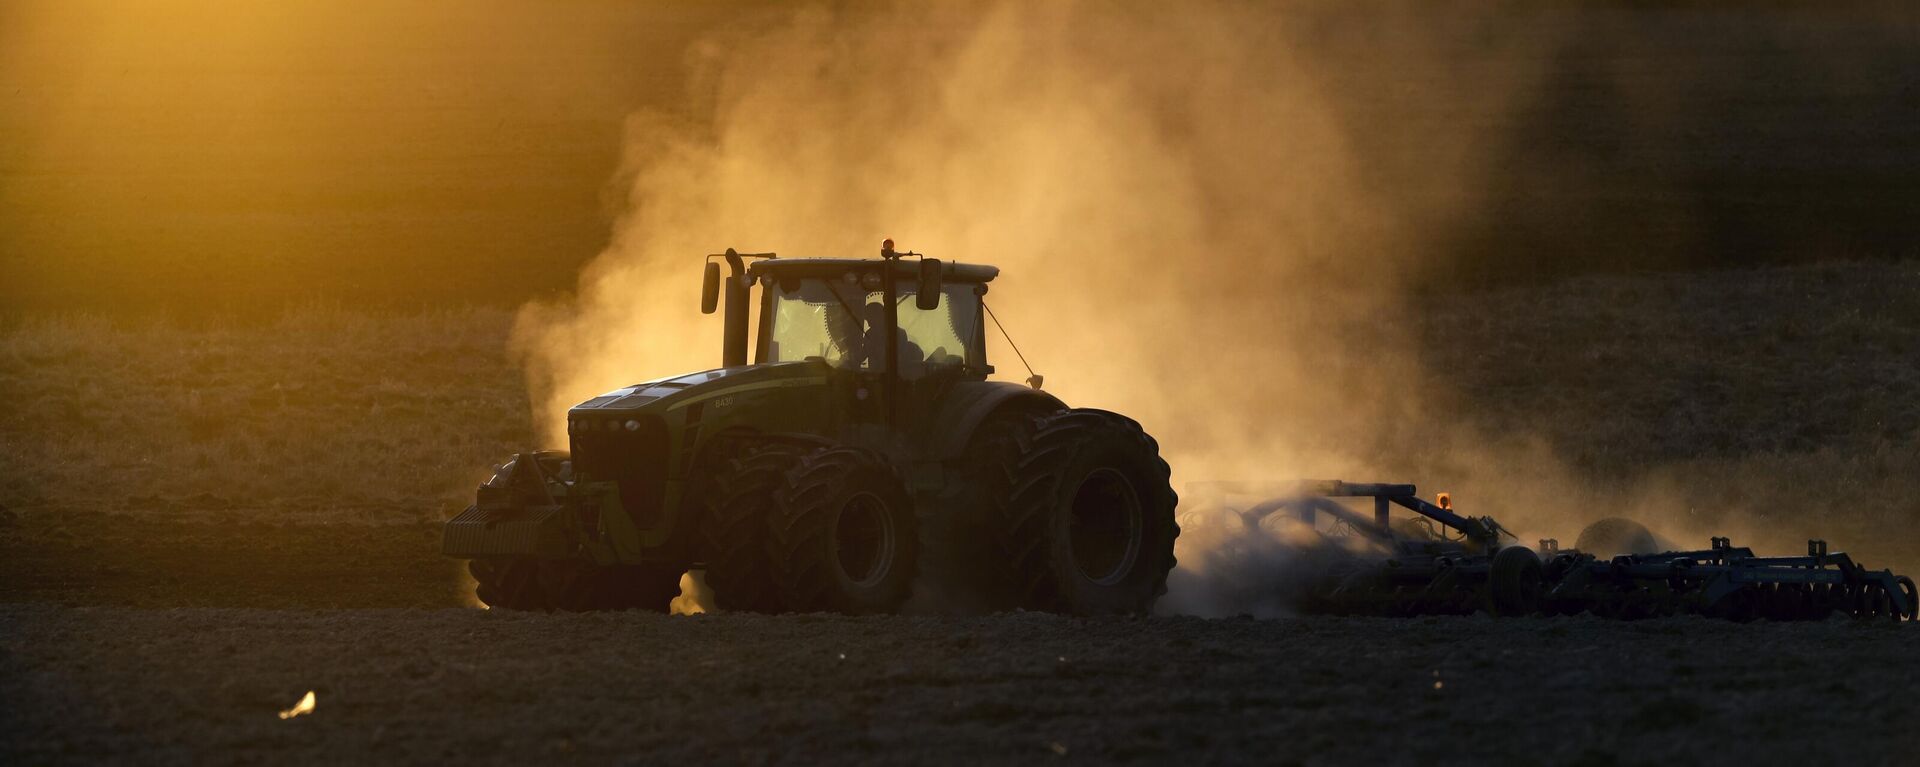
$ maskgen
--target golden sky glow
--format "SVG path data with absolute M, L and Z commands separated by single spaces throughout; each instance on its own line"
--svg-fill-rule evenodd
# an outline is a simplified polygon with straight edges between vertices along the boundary
M 303 283 L 346 284 L 341 298 L 407 296 L 381 284 L 398 281 L 443 301 L 484 282 L 463 275 L 519 269 L 509 283 L 546 278 L 545 287 L 566 287 L 573 267 L 596 251 L 609 225 L 599 194 L 619 161 L 621 120 L 634 107 L 677 100 L 684 92 L 679 59 L 691 36 L 731 9 L 727 4 L 657 4 L 489 2 L 120 2 L 32 0 L 0 6 L 0 250 L 0 273 L 9 304 L 54 304 L 107 290 L 146 296 L 156 283 L 236 283 L 230 294 L 296 298 Z

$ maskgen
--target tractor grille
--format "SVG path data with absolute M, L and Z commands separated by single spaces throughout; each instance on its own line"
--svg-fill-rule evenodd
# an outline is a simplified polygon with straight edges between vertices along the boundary
M 586 429 L 577 423 L 570 433 L 573 468 L 577 480 L 590 482 L 611 481 L 617 484 L 623 507 L 636 526 L 643 529 L 655 528 L 663 518 L 663 503 L 668 454 L 668 440 L 664 422 L 658 416 L 644 415 L 625 417 L 609 415 L 610 420 L 588 419 Z M 638 422 L 639 429 L 629 429 L 624 426 L 629 420 Z

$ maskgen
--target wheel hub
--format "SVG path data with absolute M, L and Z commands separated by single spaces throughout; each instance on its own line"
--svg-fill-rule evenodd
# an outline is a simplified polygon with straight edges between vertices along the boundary
M 846 578 L 857 585 L 871 585 L 884 579 L 890 569 L 897 545 L 892 518 L 884 501 L 872 493 L 861 493 L 853 496 L 842 507 L 835 522 L 831 539 L 834 558 Z
M 1141 504 L 1137 493 L 1125 475 L 1111 468 L 1101 468 L 1090 473 L 1080 484 L 1071 501 L 1068 537 L 1075 566 L 1083 576 L 1101 585 L 1110 585 L 1124 579 L 1132 570 L 1139 553 L 1142 525 Z

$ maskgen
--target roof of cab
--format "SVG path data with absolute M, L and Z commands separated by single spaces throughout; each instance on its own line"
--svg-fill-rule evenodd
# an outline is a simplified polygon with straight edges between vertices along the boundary
M 771 258 L 753 261 L 749 266 L 749 274 L 756 277 L 765 274 L 833 277 L 852 271 L 876 271 L 888 262 L 878 259 L 822 258 Z M 1000 270 L 994 266 L 941 261 L 942 279 L 948 281 L 985 283 L 995 278 Z M 897 274 L 910 277 L 918 275 L 920 266 L 918 261 L 898 260 L 893 262 Z

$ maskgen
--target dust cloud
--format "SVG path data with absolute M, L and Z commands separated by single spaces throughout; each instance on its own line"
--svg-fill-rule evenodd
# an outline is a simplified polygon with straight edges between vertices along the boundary
M 1542 443 L 1525 435 L 1479 433 L 1445 400 L 1445 373 L 1419 361 L 1409 327 L 1410 285 L 1439 259 L 1427 243 L 1446 222 L 1483 204 L 1477 183 L 1502 146 L 1488 126 L 1538 86 L 1550 37 L 1507 33 L 1490 8 L 1474 11 L 1411 4 L 1351 12 L 1327 8 L 1281 9 L 1234 3 L 1130 4 L 1008 3 L 807 10 L 696 44 L 688 113 L 641 113 L 630 118 L 620 188 L 624 213 L 605 252 L 585 270 L 573 302 L 524 307 L 512 343 L 528 369 L 536 421 L 548 444 L 562 444 L 568 405 L 636 380 L 718 365 L 720 322 L 695 312 L 701 255 L 731 247 L 794 256 L 873 256 L 883 237 L 936 257 L 1001 266 L 988 301 L 1053 391 L 1071 404 L 1129 413 L 1159 439 L 1179 484 L 1195 480 L 1315 477 L 1373 481 L 1441 480 L 1468 513 L 1498 515 L 1512 527 L 1551 526 L 1581 491 Z M 1285 560 L 1284 547 L 1233 545 L 1197 527 L 1183 537 L 1169 605 L 1208 613 L 1244 611 L 1209 574 Z M 1009 381 L 1026 377 L 1014 355 L 995 337 L 989 354 Z M 1602 493 L 1601 505 L 1616 513 L 1632 502 Z
M 1369 449 L 1353 442 L 1395 416 L 1419 417 L 1418 383 L 1397 324 L 1400 281 L 1416 271 L 1422 227 L 1470 204 L 1474 151 L 1443 131 L 1427 135 L 1420 161 L 1385 167 L 1356 155 L 1352 113 L 1381 111 L 1381 88 L 1418 101 L 1436 79 L 1438 97 L 1475 99 L 1463 113 L 1497 111 L 1505 89 L 1478 76 L 1471 91 L 1446 83 L 1449 53 L 1430 29 L 1465 37 L 1476 20 L 1408 9 L 1384 19 L 1296 19 L 1284 12 L 1227 4 L 1171 7 L 1009 3 L 988 7 L 915 5 L 849 16 L 820 10 L 797 13 L 781 25 L 704 42 L 691 53 L 702 63 L 692 93 L 710 119 L 676 120 L 651 112 L 632 118 L 623 179 L 628 208 L 607 251 L 585 271 L 576 303 L 525 308 L 514 341 L 531 372 L 536 410 L 549 442 L 562 439 L 565 406 L 638 378 L 716 364 L 720 327 L 693 310 L 701 256 L 730 246 L 795 255 L 871 256 L 884 236 L 937 257 L 998 264 L 1004 273 L 988 300 L 1057 393 L 1072 403 L 1125 411 L 1145 422 L 1179 460 L 1183 479 L 1217 472 L 1350 471 Z M 992 356 L 1006 373 L 1019 363 L 998 344 Z M 1393 131 L 1391 115 L 1369 115 L 1364 121 Z M 1365 109 L 1342 105 L 1350 92 L 1368 100 Z

